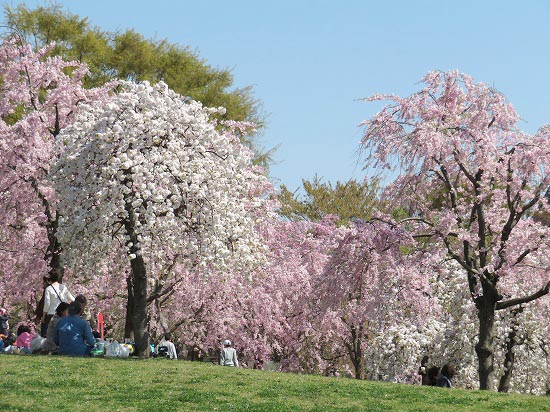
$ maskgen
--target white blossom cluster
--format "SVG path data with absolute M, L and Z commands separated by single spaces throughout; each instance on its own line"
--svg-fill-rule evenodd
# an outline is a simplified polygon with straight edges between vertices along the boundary
M 430 295 L 425 302 L 431 313 L 422 324 L 406 323 L 396 324 L 374 333 L 365 351 L 365 365 L 368 379 L 408 383 L 419 382 L 418 370 L 422 356 L 429 356 L 428 368 L 434 365 L 441 367 L 448 361 L 456 365 L 457 373 L 452 382 L 457 387 L 475 389 L 479 388 L 478 373 L 478 361 L 475 351 L 479 323 L 475 306 L 470 297 L 465 274 L 452 262 L 443 263 L 438 273 L 431 274 L 430 287 Z M 513 351 L 515 356 L 509 391 L 542 395 L 550 388 L 550 376 L 547 371 L 550 367 L 550 325 L 548 321 L 550 314 L 550 306 L 547 297 L 521 306 L 521 309 L 496 311 L 495 352 L 495 375 L 493 384 L 496 389 L 500 380 L 509 365 L 504 364 L 511 329 L 515 328 L 515 332 Z
M 447 262 L 439 273 L 432 276 L 432 293 L 435 299 L 434 316 L 430 316 L 419 331 L 418 338 L 421 343 L 419 356 L 430 355 L 430 364 L 441 366 L 449 361 L 457 366 L 457 374 L 454 379 L 455 386 L 474 389 L 478 389 L 478 362 L 475 351 L 479 323 L 476 313 L 476 308 L 469 295 L 466 278 L 461 269 L 451 262 Z M 540 300 L 523 305 L 518 315 L 513 315 L 515 310 L 501 310 L 496 312 L 495 351 L 495 379 L 493 383 L 496 389 L 499 384 L 499 380 L 504 373 L 506 367 L 504 363 L 509 333 L 514 324 L 518 325 L 513 350 L 515 357 L 510 387 L 510 391 L 543 395 L 550 386 L 550 377 L 547 372 L 550 365 L 550 347 L 548 318 L 550 305 L 547 297 Z
M 113 269 L 141 254 L 147 264 L 179 256 L 181 261 L 188 261 L 210 271 L 223 270 L 231 260 L 246 266 L 256 264 L 262 255 L 263 248 L 255 230 L 255 225 L 268 209 L 268 201 L 259 192 L 268 185 L 267 178 L 251 165 L 252 154 L 233 134 L 218 129 L 216 123 L 209 118 L 212 113 L 224 109 L 209 109 L 194 101 L 185 101 L 162 82 L 157 84 L 121 82 L 119 90 L 104 104 L 83 105 L 72 124 L 64 129 L 58 139 L 61 155 L 52 169 L 51 175 L 60 200 L 59 238 L 64 246 L 64 263 L 78 273 L 91 275 L 100 264 L 110 261 Z

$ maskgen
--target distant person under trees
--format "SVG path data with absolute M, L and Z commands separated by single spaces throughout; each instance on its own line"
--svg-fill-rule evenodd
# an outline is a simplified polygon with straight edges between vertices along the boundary
M 229 340 L 224 340 L 224 347 L 221 351 L 220 360 L 220 366 L 227 366 L 238 367 L 239 363 L 237 359 L 236 349 L 232 347 L 232 342 Z
M 82 308 L 82 312 L 81 317 L 86 320 L 87 320 L 90 325 L 92 329 L 92 331 L 96 330 L 97 326 L 96 320 L 95 319 L 90 309 L 87 304 L 87 299 L 84 295 L 80 294 L 75 297 L 75 301 L 79 302 L 81 304 Z
M 439 375 L 436 382 L 436 386 L 441 387 L 453 388 L 452 387 L 452 380 L 456 373 L 456 369 L 454 365 L 450 363 L 448 363 L 443 366 Z
M 166 333 L 161 341 L 159 342 L 157 350 L 157 355 L 171 359 L 176 359 L 178 358 L 175 346 L 171 340 L 171 335 L 168 333 Z
M 0 308 L 0 334 L 7 336 L 9 333 L 9 318 L 7 310 L 4 308 Z

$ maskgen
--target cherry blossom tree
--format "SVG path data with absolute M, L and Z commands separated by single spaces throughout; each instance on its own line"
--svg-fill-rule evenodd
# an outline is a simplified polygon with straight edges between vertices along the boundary
M 257 287 L 255 293 L 260 299 L 255 305 L 256 313 L 254 318 L 261 320 L 261 327 L 269 341 L 270 358 L 280 361 L 282 370 L 313 373 L 318 372 L 323 373 L 326 368 L 326 362 L 322 358 L 318 341 L 321 336 L 312 317 L 312 298 L 315 294 L 313 279 L 322 272 L 329 258 L 328 252 L 334 247 L 336 237 L 333 232 L 340 230 L 335 226 L 335 216 L 328 216 L 317 223 L 279 219 L 271 222 L 263 228 L 262 233 L 269 248 L 267 265 L 259 276 L 255 276 Z M 269 303 L 267 312 L 261 305 L 263 298 Z
M 479 325 L 476 315 L 476 308 L 470 297 L 467 280 L 461 272 L 461 268 L 453 261 L 442 261 L 437 271 L 425 266 L 429 278 L 430 288 L 429 295 L 430 313 L 425 322 L 419 326 L 415 337 L 408 332 L 409 340 L 416 339 L 419 345 L 418 354 L 429 356 L 431 364 L 439 366 L 450 361 L 456 364 L 458 372 L 453 382 L 455 386 L 472 389 L 478 387 L 478 372 L 476 367 L 475 350 L 476 337 Z M 546 299 L 538 299 L 529 303 L 516 306 L 510 309 L 497 311 L 495 318 L 495 376 L 492 383 L 500 391 L 527 392 L 540 395 L 544 394 L 550 384 L 547 375 L 550 358 L 548 335 L 548 314 L 550 302 Z M 505 279 L 515 283 L 512 278 Z
M 416 260 L 409 254 L 403 252 L 403 248 L 412 243 L 412 239 L 406 231 L 395 225 L 377 220 L 366 222 L 355 222 L 341 235 L 322 274 L 314 280 L 317 302 L 316 306 L 321 323 L 329 322 L 323 329 L 333 329 L 333 340 L 340 343 L 349 357 L 354 369 L 354 374 L 357 379 L 363 379 L 365 375 L 365 351 L 376 335 L 383 335 L 395 325 L 410 324 L 417 324 L 423 313 L 423 299 L 428 289 L 427 278 L 417 273 Z
M 172 281 L 169 293 L 154 306 L 154 328 L 160 333 L 173 332 L 189 349 L 207 353 L 217 350 L 224 339 L 230 338 L 243 357 L 254 360 L 281 360 L 285 370 L 310 370 L 303 367 L 305 362 L 315 364 L 316 353 L 311 360 L 297 356 L 308 328 L 308 321 L 312 274 L 322 269 L 327 257 L 321 251 L 325 250 L 322 245 L 326 238 L 318 228 L 334 229 L 334 225 L 326 223 L 314 224 L 284 220 L 275 216 L 258 225 L 257 230 L 267 247 L 265 264 L 258 266 L 252 271 L 234 270 L 222 279 L 216 276 L 205 276 L 202 270 L 191 270 L 182 266 L 174 268 L 174 281 L 176 274 L 184 281 L 177 283 Z
M 264 195 L 269 183 L 261 170 L 251 166 L 252 153 L 240 143 L 233 123 L 220 130 L 209 115 L 222 109 L 208 109 L 194 101 L 186 101 L 163 84 L 121 82 L 120 89 L 107 103 L 82 105 L 73 123 L 65 128 L 58 137 L 61 155 L 51 171 L 60 199 L 59 206 L 62 216 L 59 222 L 59 235 L 63 243 L 72 245 L 66 252 L 67 266 L 91 274 L 108 259 L 116 258 L 108 265 L 112 273 L 130 272 L 128 310 L 131 315 L 137 353 L 144 354 L 148 348 L 148 299 L 156 281 L 177 264 L 200 270 L 206 276 L 219 276 L 230 271 L 254 267 L 263 260 L 264 247 L 254 227 L 269 211 L 270 200 Z
M 67 62 L 58 57 L 49 57 L 48 53 L 53 46 L 48 46 L 34 53 L 29 45 L 21 43 L 17 36 L 0 43 L 0 229 L 0 292 L 13 302 L 29 300 L 28 293 L 42 284 L 40 278 L 50 270 L 63 273 L 60 253 L 62 248 L 57 235 L 59 214 L 56 208 L 56 196 L 46 176 L 55 153 L 54 140 L 62 128 L 72 121 L 75 112 L 81 103 L 105 98 L 110 86 L 86 90 L 81 84 L 88 72 L 86 66 L 77 62 Z M 34 306 L 34 292 L 29 302 Z
M 549 268 L 543 259 L 549 245 L 549 228 L 532 218 L 535 211 L 548 210 L 548 203 L 542 200 L 550 185 L 550 153 L 549 130 L 546 126 L 533 136 L 517 130 L 518 115 L 502 94 L 457 72 L 430 72 L 425 76 L 422 90 L 406 98 L 375 95 L 370 100 L 387 100 L 389 104 L 364 124 L 365 130 L 363 145 L 369 156 L 366 162 L 367 167 L 399 168 L 396 180 L 388 188 L 385 196 L 406 202 L 415 212 L 413 225 L 409 219 L 408 224 L 416 238 L 435 242 L 460 265 L 467 280 L 470 296 L 475 305 L 479 323 L 476 348 L 480 389 L 493 388 L 496 312 L 513 308 L 541 298 L 549 293 Z M 527 285 L 521 291 L 505 280 L 514 274 L 521 274 L 522 285 Z

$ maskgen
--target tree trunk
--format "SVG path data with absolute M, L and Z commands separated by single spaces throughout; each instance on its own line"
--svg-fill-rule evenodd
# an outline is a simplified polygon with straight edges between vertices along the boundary
M 478 358 L 478 367 L 480 390 L 493 390 L 494 360 L 494 341 L 496 304 L 497 300 L 488 293 L 484 293 L 484 295 L 477 298 L 476 302 L 477 313 L 479 321 L 479 328 L 478 341 L 475 348 Z
M 519 306 L 511 311 L 512 318 L 511 321 L 511 328 L 507 336 L 506 347 L 506 352 L 504 362 L 504 372 L 500 379 L 498 389 L 499 392 L 508 392 L 510 388 L 510 381 L 514 370 L 515 358 L 514 348 L 518 343 L 518 335 L 519 324 L 518 315 L 523 312 L 523 307 Z M 520 342 L 521 345 L 524 342 Z
M 136 347 L 136 354 L 139 356 L 145 356 L 149 354 L 149 338 L 147 330 L 147 281 L 145 264 L 142 256 L 139 255 L 131 261 L 133 288 L 133 311 L 132 315 L 133 321 L 134 336 Z
M 141 356 L 147 356 L 149 353 L 149 338 L 147 328 L 147 276 L 145 263 L 139 247 L 140 242 L 136 228 L 137 218 L 135 211 L 132 205 L 133 197 L 127 193 L 124 197 L 127 216 L 124 220 L 125 233 L 128 237 L 129 253 L 133 256 L 130 261 L 131 267 L 131 279 L 132 289 L 128 296 L 129 300 L 128 305 L 130 305 L 130 299 L 134 300 L 131 306 L 131 316 L 134 336 L 136 355 Z M 124 183 L 131 186 L 131 180 L 129 177 Z M 130 170 L 126 173 L 130 174 Z
M 364 379 L 362 358 L 361 354 L 357 354 L 352 362 L 354 366 L 355 374 L 355 379 L 362 380 Z
M 49 273 L 56 273 L 59 277 L 59 282 L 62 283 L 64 271 L 62 264 L 61 257 L 62 247 L 57 237 L 58 226 L 59 222 L 59 214 L 57 211 L 53 211 L 49 202 L 44 194 L 40 191 L 38 181 L 34 178 L 30 178 L 29 181 L 37 196 L 41 202 L 44 208 L 44 213 L 47 221 L 46 226 L 48 241 L 48 246 L 44 256 L 44 260 L 48 261 L 49 269 Z
M 513 349 L 515 345 L 516 330 L 513 327 L 508 336 L 509 341 L 506 344 L 506 353 L 504 363 L 504 372 L 500 379 L 498 388 L 498 392 L 508 392 L 510 387 L 510 382 L 514 366 L 515 356 Z
M 129 339 L 134 340 L 133 310 L 134 302 L 133 288 L 132 275 L 130 274 L 127 278 L 127 295 L 128 293 L 126 308 L 125 328 L 124 337 Z
M 363 364 L 363 355 L 361 347 L 361 340 L 360 336 L 361 332 L 361 327 L 359 334 L 354 326 L 350 327 L 351 337 L 351 343 L 344 343 L 348 350 L 349 356 L 354 368 L 355 379 L 363 380 L 365 376 Z
M 48 230 L 49 245 L 48 248 L 48 257 L 50 257 L 50 261 L 49 265 L 50 269 L 50 273 L 57 273 L 59 277 L 59 282 L 62 283 L 63 279 L 64 271 L 63 266 L 61 260 L 61 246 L 57 237 L 58 219 L 57 215 L 55 221 L 48 222 L 49 227 Z

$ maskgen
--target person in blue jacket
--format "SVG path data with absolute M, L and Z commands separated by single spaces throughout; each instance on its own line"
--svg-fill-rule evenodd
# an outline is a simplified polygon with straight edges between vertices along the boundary
M 56 328 L 56 332 L 54 336 L 54 342 L 59 346 L 58 354 L 62 355 L 77 356 L 89 356 L 95 344 L 95 340 L 89 322 L 79 316 L 82 314 L 83 309 L 82 305 L 76 301 L 69 303 L 69 316 L 61 318 L 58 322 Z

